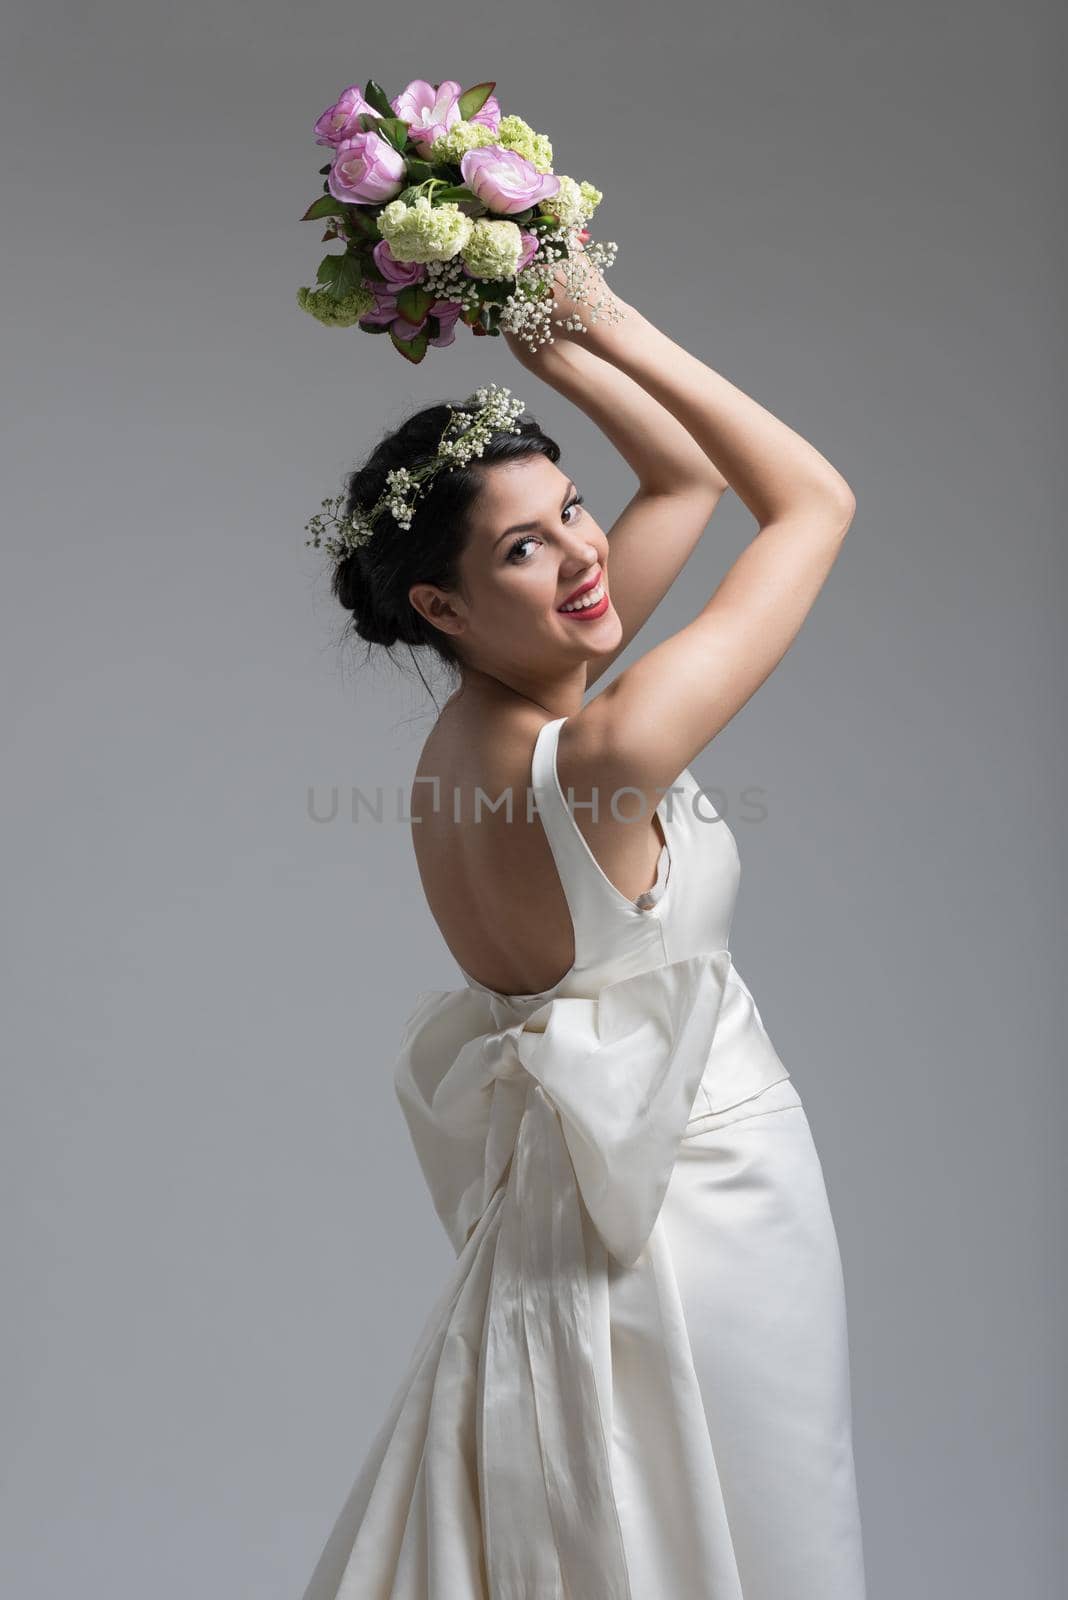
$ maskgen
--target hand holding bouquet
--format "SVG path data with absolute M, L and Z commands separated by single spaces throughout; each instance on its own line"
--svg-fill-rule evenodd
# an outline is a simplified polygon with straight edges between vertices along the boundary
M 599 273 L 615 261 L 616 243 L 590 244 L 586 225 L 603 196 L 592 184 L 552 173 L 553 147 L 518 116 L 502 116 L 491 82 L 463 91 L 455 80 L 435 85 L 415 79 L 391 101 L 372 79 L 363 90 L 351 85 L 315 122 L 316 142 L 333 148 L 332 160 L 321 169 L 325 193 L 308 208 L 303 220 L 326 219 L 324 239 L 344 242 L 344 252 L 325 256 L 317 272 L 317 287 L 298 290 L 299 304 L 325 324 L 390 334 L 393 345 L 412 362 L 421 362 L 429 345 L 451 345 L 458 320 L 478 335 L 512 334 L 532 351 L 553 338 L 552 326 L 579 333 L 586 327 L 576 307 L 588 306 L 593 323 L 602 315 L 616 321 L 622 313 Z M 590 283 L 604 290 L 591 301 L 585 295 Z M 553 316 L 562 302 L 569 306 L 566 319 Z

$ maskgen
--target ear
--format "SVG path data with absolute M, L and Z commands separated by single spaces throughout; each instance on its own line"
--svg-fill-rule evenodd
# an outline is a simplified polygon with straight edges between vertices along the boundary
M 466 620 L 463 614 L 463 602 L 456 596 L 430 584 L 412 585 L 408 593 L 409 600 L 414 609 L 435 628 L 454 637 L 461 635 L 466 629 Z

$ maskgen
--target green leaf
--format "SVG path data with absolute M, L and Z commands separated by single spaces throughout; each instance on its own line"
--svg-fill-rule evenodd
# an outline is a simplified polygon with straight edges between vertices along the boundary
M 414 184 L 420 184 L 434 175 L 435 169 L 430 162 L 417 158 L 409 158 L 407 162 L 408 175 Z
M 463 92 L 458 101 L 458 108 L 462 119 L 469 120 L 481 109 L 495 89 L 495 82 L 483 82 Z
M 362 332 L 369 333 L 377 335 L 386 333 L 390 331 L 388 325 L 384 324 L 363 324 L 361 321 L 358 325 Z
M 514 293 L 515 279 L 507 280 L 490 280 L 479 283 L 479 290 L 480 298 L 483 303 L 500 305 Z
M 409 125 L 406 121 L 393 117 L 382 119 L 375 131 L 400 153 L 403 153 L 407 141 Z
M 359 261 L 356 257 L 347 253 L 339 255 L 329 255 L 323 259 L 317 272 L 317 282 L 326 286 L 334 299 L 343 299 L 358 286 L 362 275 Z
M 363 98 L 385 118 L 392 118 L 394 113 L 388 97 L 380 85 L 372 79 L 368 79 L 363 92 Z
M 318 168 L 320 175 L 327 175 L 331 171 L 332 163 L 328 163 L 319 169 Z
M 463 185 L 448 185 L 433 190 L 433 198 L 435 203 L 446 201 L 454 202 L 471 201 L 481 204 L 471 190 Z
M 314 201 L 300 220 L 316 220 L 326 216 L 344 216 L 344 204 L 331 195 L 327 194 Z
M 405 340 L 396 335 L 391 327 L 390 334 L 395 348 L 415 365 L 421 362 L 425 355 L 428 342 L 426 331 L 422 331 L 411 340 Z
M 400 313 L 405 319 L 415 324 L 419 323 L 434 302 L 434 297 L 418 284 L 411 284 L 401 289 L 397 296 L 397 306 Z

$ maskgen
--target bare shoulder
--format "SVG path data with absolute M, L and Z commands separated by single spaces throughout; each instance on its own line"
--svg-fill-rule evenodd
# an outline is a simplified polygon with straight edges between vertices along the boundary
M 621 788 L 641 791 L 647 798 L 649 811 L 654 807 L 661 791 L 671 785 L 687 762 L 679 758 L 674 740 L 658 738 L 655 719 L 645 717 L 630 707 L 618 704 L 609 686 L 563 724 L 557 748 L 557 775 L 565 797 L 572 791 L 577 799 L 589 800 L 595 792 L 606 799 Z
M 412 785 L 411 814 L 422 818 L 432 810 L 442 811 L 456 823 L 471 819 L 477 790 L 492 799 L 511 788 L 516 817 L 521 820 L 523 799 L 530 781 L 533 746 L 544 723 L 551 718 L 538 706 L 520 704 L 499 713 L 484 716 L 466 709 L 444 710 L 425 741 L 417 763 Z

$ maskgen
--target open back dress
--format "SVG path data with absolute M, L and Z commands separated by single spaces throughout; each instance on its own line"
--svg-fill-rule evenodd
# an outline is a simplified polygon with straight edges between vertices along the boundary
M 852 1436 L 849 1353 L 842 1267 L 823 1174 L 802 1103 L 727 948 L 740 874 L 736 841 L 687 768 L 656 808 L 664 840 L 655 887 L 634 902 L 612 886 L 578 827 L 559 781 L 555 752 L 565 717 L 543 723 L 532 751 L 531 787 L 573 919 L 575 962 L 563 979 L 541 994 L 501 995 L 466 975 L 463 988 L 419 993 L 394 1066 L 394 1084 L 433 1203 L 458 1255 L 308 1584 L 303 1600 L 865 1600 L 865 1579 Z

